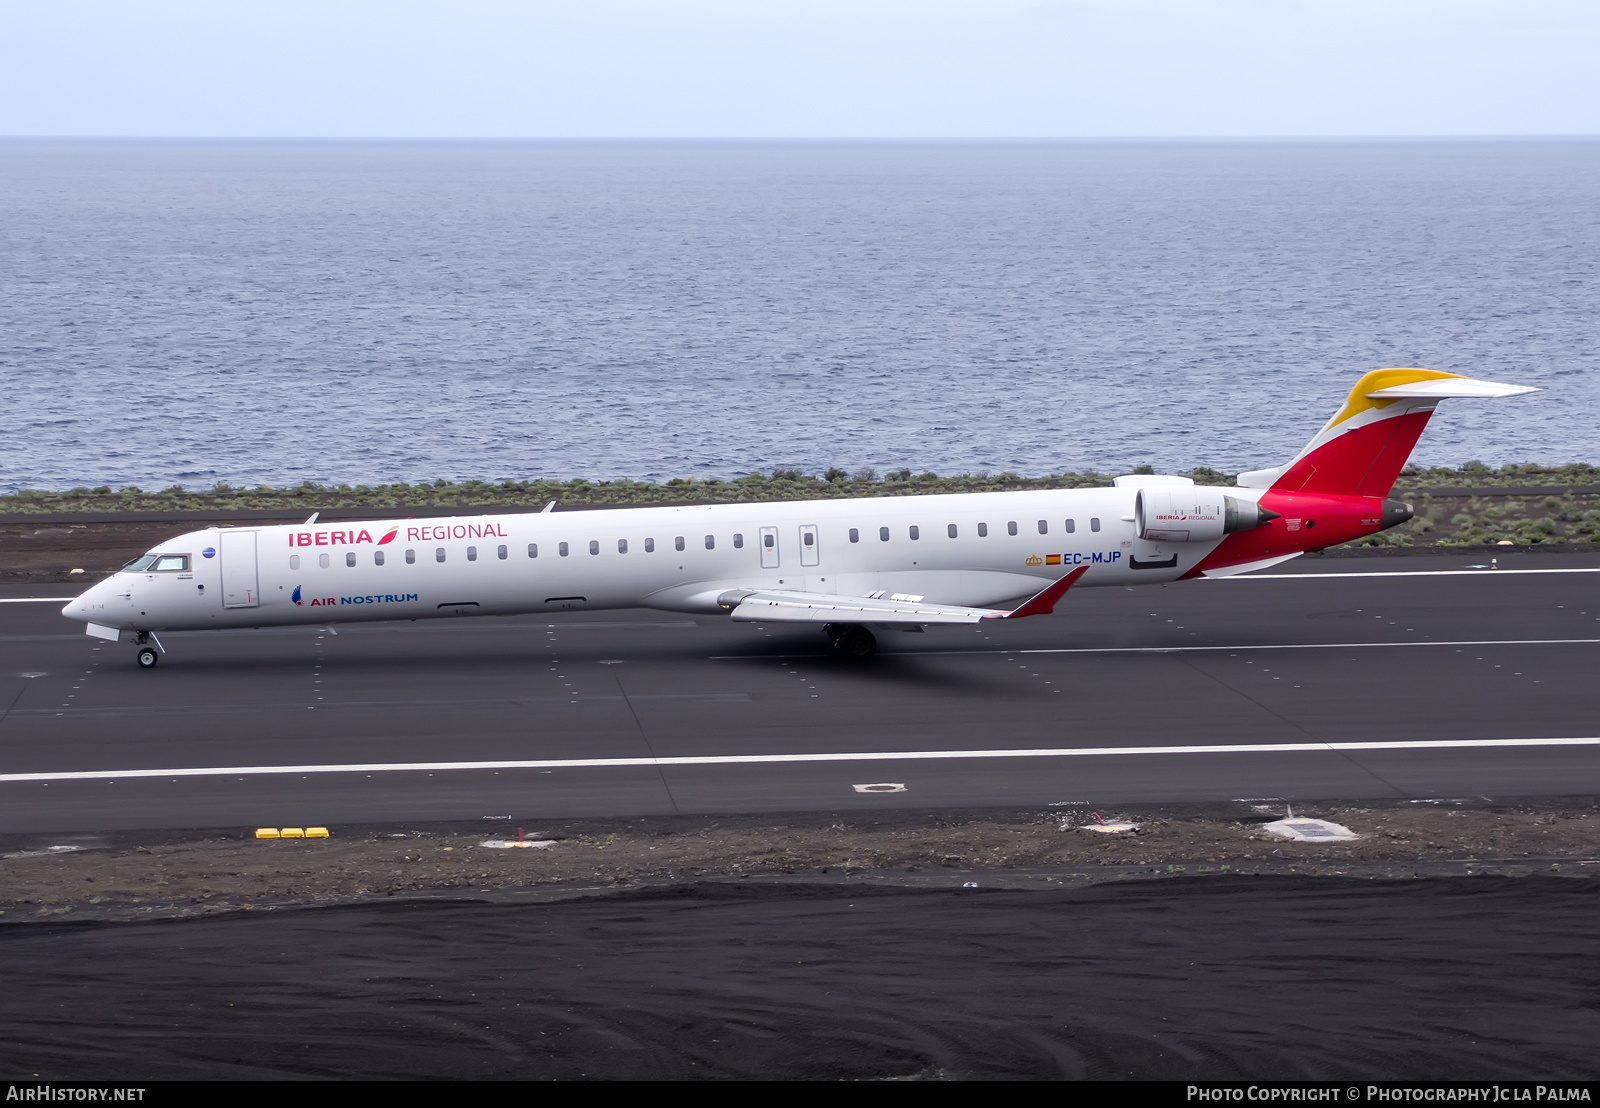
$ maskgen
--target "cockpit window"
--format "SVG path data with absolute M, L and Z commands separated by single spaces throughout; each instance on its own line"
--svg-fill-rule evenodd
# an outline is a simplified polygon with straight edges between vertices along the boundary
M 157 556 L 153 554 L 144 554 L 132 560 L 123 567 L 123 571 L 141 571 L 149 568 L 154 562 Z
M 174 571 L 187 571 L 189 567 L 189 556 L 185 554 L 163 554 L 156 556 L 154 564 L 150 568 L 155 572 Z

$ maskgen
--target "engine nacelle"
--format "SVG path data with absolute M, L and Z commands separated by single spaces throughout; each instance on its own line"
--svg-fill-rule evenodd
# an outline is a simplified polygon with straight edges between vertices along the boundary
M 1135 501 L 1136 532 L 1141 539 L 1156 542 L 1207 542 L 1220 540 L 1225 534 L 1251 529 L 1278 517 L 1279 513 L 1262 508 L 1254 501 L 1225 496 L 1220 490 L 1204 486 L 1162 486 L 1138 489 Z

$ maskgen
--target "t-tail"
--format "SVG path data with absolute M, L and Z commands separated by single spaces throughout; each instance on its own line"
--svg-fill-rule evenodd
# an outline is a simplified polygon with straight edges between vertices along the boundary
M 1279 493 L 1296 492 L 1386 498 L 1440 400 L 1452 398 L 1494 398 L 1514 396 L 1539 390 L 1529 387 L 1482 381 L 1444 372 L 1410 368 L 1368 371 L 1357 383 L 1338 412 L 1293 460 L 1281 467 L 1238 474 L 1237 482 L 1241 487 L 1262 488 Z
M 1410 520 L 1411 506 L 1388 496 L 1439 401 L 1451 398 L 1500 398 L 1538 391 L 1529 387 L 1477 380 L 1449 373 L 1412 368 L 1369 371 L 1357 382 L 1340 409 L 1296 457 L 1283 466 L 1238 474 L 1237 485 L 1258 490 L 1261 525 L 1232 534 L 1184 576 L 1223 575 L 1269 566 L 1301 553 L 1355 540 Z

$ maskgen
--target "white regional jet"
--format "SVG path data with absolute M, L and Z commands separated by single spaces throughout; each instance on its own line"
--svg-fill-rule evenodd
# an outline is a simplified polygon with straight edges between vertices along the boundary
M 1249 572 L 1394 526 L 1412 517 L 1409 505 L 1386 497 L 1439 400 L 1456 397 L 1504 397 L 1537 390 L 1420 369 L 1385 369 L 1364 374 L 1338 412 L 1293 460 L 1278 468 L 1239 474 L 1237 488 L 1205 487 L 1176 476 L 1122 476 L 1110 488 L 816 500 L 687 507 L 667 507 L 210 529 L 183 534 L 161 544 L 65 606 L 62 613 L 101 638 L 136 642 L 141 667 L 157 665 L 162 631 L 642 607 L 694 613 L 725 613 L 734 621 L 820 624 L 839 654 L 865 658 L 877 649 L 870 627 L 971 623 L 1048 614 L 1071 586 L 1130 585 Z

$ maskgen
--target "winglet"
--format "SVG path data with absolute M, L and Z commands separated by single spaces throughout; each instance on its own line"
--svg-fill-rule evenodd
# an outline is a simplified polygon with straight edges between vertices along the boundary
M 1051 614 L 1055 605 L 1072 585 L 1088 570 L 1089 566 L 1081 566 L 1073 570 L 1038 593 L 1011 612 L 998 614 L 990 618 L 1012 619 Z

